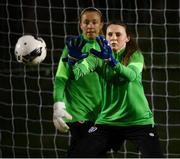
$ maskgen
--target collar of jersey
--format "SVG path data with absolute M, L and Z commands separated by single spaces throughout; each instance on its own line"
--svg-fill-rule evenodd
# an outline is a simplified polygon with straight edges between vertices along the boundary
M 88 43 L 93 43 L 97 40 L 96 39 L 92 39 L 86 38 L 88 37 L 84 34 L 82 34 L 83 38 L 86 40 L 87 40 Z
M 115 59 L 119 61 L 120 62 L 121 62 L 125 55 L 125 48 L 122 49 L 116 52 L 113 52 Z

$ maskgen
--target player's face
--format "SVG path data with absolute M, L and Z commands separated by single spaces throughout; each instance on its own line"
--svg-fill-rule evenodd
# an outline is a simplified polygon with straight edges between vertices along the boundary
M 95 39 L 97 35 L 99 35 L 100 32 L 102 28 L 103 24 L 101 21 L 101 19 L 100 15 L 96 12 L 85 12 L 82 16 L 81 18 L 80 27 L 82 31 L 87 37 L 87 38 L 91 39 Z
M 126 46 L 126 44 L 129 40 L 129 37 L 127 36 L 125 28 L 123 26 L 116 24 L 112 24 L 108 26 L 106 33 L 106 38 L 110 44 L 113 51 L 117 51 Z

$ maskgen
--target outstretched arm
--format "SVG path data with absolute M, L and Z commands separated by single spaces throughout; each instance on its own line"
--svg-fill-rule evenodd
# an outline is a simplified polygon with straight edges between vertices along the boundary
M 80 63 L 76 63 L 73 67 L 73 71 L 75 79 L 76 80 L 77 80 L 81 77 L 91 72 L 95 71 L 95 69 L 99 66 L 101 61 L 99 60 L 101 59 L 99 59 L 93 55 L 89 55 L 88 57 L 81 62 Z
M 130 59 L 129 64 L 126 66 L 118 62 L 113 68 L 114 71 L 118 74 L 126 78 L 130 81 L 131 81 L 135 80 L 138 76 L 139 75 L 140 75 L 143 69 L 144 61 L 143 55 L 141 53 L 137 52 L 135 52 Z
M 101 51 L 96 51 L 98 50 L 91 49 L 91 53 L 107 62 L 115 72 L 112 74 L 111 74 L 113 79 L 113 75 L 117 75 L 117 74 L 123 77 L 124 77 L 130 81 L 133 81 L 142 71 L 144 60 L 142 55 L 139 51 L 139 54 L 138 51 L 133 54 L 130 59 L 128 66 L 126 66 L 122 64 L 114 58 L 112 54 L 112 50 L 108 42 L 103 36 L 100 36 L 96 38 L 96 40 L 100 46 L 101 47 Z

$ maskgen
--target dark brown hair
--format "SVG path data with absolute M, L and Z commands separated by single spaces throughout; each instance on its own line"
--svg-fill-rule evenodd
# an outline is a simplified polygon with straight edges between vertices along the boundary
M 128 24 L 126 24 L 122 22 L 120 22 L 112 21 L 108 23 L 106 27 L 106 31 L 108 27 L 113 24 L 115 25 L 119 25 L 125 28 L 125 30 L 128 38 L 129 36 L 130 40 L 126 43 L 125 54 L 125 55 L 122 61 L 124 65 L 127 65 L 129 60 L 131 56 L 135 51 L 140 50 L 139 46 L 138 45 L 133 38 L 131 33 L 127 25 Z

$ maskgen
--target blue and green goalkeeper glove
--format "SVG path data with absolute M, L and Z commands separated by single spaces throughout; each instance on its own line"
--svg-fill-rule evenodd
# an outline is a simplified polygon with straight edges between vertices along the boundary
M 69 65 L 73 65 L 79 60 L 86 58 L 88 55 L 88 53 L 82 53 L 81 51 L 85 44 L 86 44 L 86 40 L 81 36 L 76 36 L 78 37 L 68 37 L 66 40 L 66 45 L 68 49 L 68 57 L 66 57 L 62 59 L 64 63 L 65 62 L 68 62 Z
M 105 60 L 107 62 L 113 67 L 118 63 L 113 57 L 112 54 L 112 50 L 108 42 L 104 37 L 105 36 L 98 36 L 97 38 L 96 36 L 96 41 L 97 41 L 101 49 L 101 51 L 98 51 L 94 49 L 91 49 L 90 52 L 96 56 L 100 58 Z

